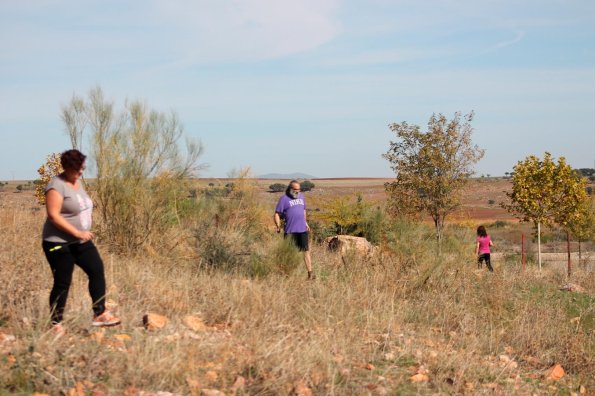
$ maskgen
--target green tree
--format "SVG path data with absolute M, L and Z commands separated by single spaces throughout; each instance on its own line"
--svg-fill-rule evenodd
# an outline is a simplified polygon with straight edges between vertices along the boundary
M 285 191 L 286 187 L 284 184 L 280 183 L 274 183 L 269 186 L 269 190 L 273 192 L 281 192 Z
M 343 235 L 347 234 L 348 229 L 353 228 L 362 218 L 362 214 L 358 204 L 351 202 L 351 197 L 345 196 L 340 196 L 327 201 L 322 205 L 320 214 L 316 215 L 315 217 L 321 220 L 334 225 L 339 235 Z
M 569 165 L 567 165 L 564 157 L 560 157 L 556 164 L 550 153 L 546 152 L 542 160 L 532 155 L 515 165 L 512 180 L 512 191 L 505 193 L 510 201 L 501 203 L 502 206 L 522 221 L 532 222 L 536 231 L 538 242 L 538 265 L 541 270 L 541 225 L 551 226 L 556 223 L 563 227 L 580 216 L 579 209 L 582 200 L 586 197 L 583 179 L 579 178 Z
M 307 191 L 311 191 L 315 186 L 316 185 L 312 182 L 308 180 L 306 180 L 300 183 L 301 190 L 305 192 Z
M 578 208 L 578 215 L 570 219 L 566 227 L 569 232 L 575 237 L 578 242 L 579 252 L 579 264 L 582 259 L 582 251 L 581 246 L 582 242 L 590 241 L 595 239 L 595 199 L 589 196 L 588 199 L 584 200 Z
M 410 125 L 405 122 L 391 124 L 390 128 L 396 135 L 398 139 L 390 142 L 390 149 L 382 156 L 389 161 L 396 176 L 395 181 L 384 184 L 389 196 L 389 211 L 410 216 L 418 216 L 424 213 L 430 215 L 434 222 L 438 244 L 440 249 L 445 220 L 460 204 L 461 193 L 473 171 L 472 166 L 483 157 L 484 151 L 472 143 L 471 137 L 473 130 L 471 123 L 474 116 L 473 112 L 462 117 L 458 111 L 450 121 L 442 114 L 435 114 L 429 119 L 427 132 L 422 132 L 418 125 Z

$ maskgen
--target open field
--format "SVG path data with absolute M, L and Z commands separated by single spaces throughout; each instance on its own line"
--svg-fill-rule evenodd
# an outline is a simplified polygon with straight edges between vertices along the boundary
M 510 181 L 502 178 L 486 178 L 484 179 L 473 179 L 464 195 L 464 201 L 461 210 L 455 214 L 456 218 L 461 219 L 470 218 L 476 220 L 494 221 L 499 220 L 515 220 L 512 216 L 498 205 L 507 198 L 504 193 L 510 186 Z M 382 202 L 386 200 L 384 184 L 393 180 L 389 178 L 334 178 L 330 179 L 312 179 L 316 187 L 307 194 L 314 199 L 329 197 L 362 195 L 364 199 L 376 202 Z M 268 186 L 276 183 L 287 184 L 289 180 L 261 179 L 255 179 L 263 200 L 272 202 L 276 200 L 279 194 L 267 193 Z M 220 187 L 230 182 L 230 179 L 200 179 L 197 184 L 204 187 L 210 183 Z M 489 203 L 491 199 L 495 203 Z
M 0 280 L 0 394 L 135 395 L 205 395 L 238 394 L 253 395 L 538 394 L 594 394 L 595 385 L 595 286 L 593 244 L 585 244 L 581 264 L 573 252 L 575 270 L 570 280 L 565 275 L 563 242 L 552 232 L 544 248 L 546 261 L 540 273 L 534 265 L 534 246 L 528 237 L 529 268 L 520 272 L 520 233 L 531 233 L 497 206 L 506 187 L 506 180 L 474 180 L 462 208 L 447 229 L 443 256 L 436 256 L 431 226 L 396 221 L 385 226 L 384 241 L 374 257 L 340 256 L 321 245 L 313 245 L 314 266 L 319 278 L 314 282 L 306 282 L 303 268 L 257 276 L 241 270 L 258 258 L 275 266 L 280 238 L 270 229 L 273 207 L 278 195 L 265 191 L 269 184 L 285 181 L 257 180 L 255 200 L 238 201 L 232 220 L 254 213 L 261 231 L 253 241 L 242 236 L 246 226 L 241 220 L 229 225 L 207 219 L 205 214 L 185 219 L 162 239 L 179 241 L 166 249 L 150 247 L 133 254 L 116 253 L 100 239 L 96 241 L 105 261 L 109 304 L 124 321 L 120 327 L 98 330 L 90 327 L 91 310 L 84 273 L 76 269 L 66 313 L 66 334 L 58 339 L 49 330 L 47 301 L 52 277 L 40 247 L 39 234 L 45 214 L 34 202 L 31 192 L 0 191 Z M 366 201 L 384 202 L 383 179 L 313 180 L 317 187 L 307 196 L 314 203 L 333 197 L 361 193 Z M 222 255 L 238 265 L 234 270 L 208 268 L 205 263 L 207 240 L 203 239 L 208 227 L 221 227 L 220 238 L 237 242 L 236 255 Z M 493 274 L 477 269 L 473 255 L 474 229 L 482 222 L 497 242 Z M 149 331 L 142 324 L 143 315 L 150 312 L 168 317 L 165 327 Z M 231 181 L 201 179 L 196 182 L 200 187 L 221 187 Z M 565 374 L 558 379 L 550 372 L 559 363 Z M 559 290 L 569 282 L 581 287 L 572 291 Z

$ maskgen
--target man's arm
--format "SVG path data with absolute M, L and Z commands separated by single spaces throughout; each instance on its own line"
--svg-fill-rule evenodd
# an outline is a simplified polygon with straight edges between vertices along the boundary
M 304 210 L 304 220 L 306 224 L 307 230 L 308 231 L 310 231 L 310 228 L 307 222 L 307 213 L 305 209 Z
M 277 233 L 280 233 L 281 227 L 281 221 L 280 216 L 278 212 L 275 212 L 274 217 L 274 222 L 276 226 L 276 229 Z

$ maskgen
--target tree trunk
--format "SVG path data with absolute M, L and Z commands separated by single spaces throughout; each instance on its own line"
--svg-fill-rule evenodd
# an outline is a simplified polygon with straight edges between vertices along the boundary
M 438 255 L 441 255 L 442 231 L 443 233 L 443 222 L 441 218 L 439 217 L 434 218 L 434 219 L 436 230 L 437 243 L 438 251 Z
M 540 222 L 538 222 L 537 225 L 537 230 L 538 248 L 538 266 L 540 272 L 542 267 L 541 256 L 541 247 L 540 228 Z
M 570 234 L 567 230 L 566 232 L 567 242 L 567 255 L 568 259 L 567 270 L 567 274 L 569 278 L 571 275 L 571 268 L 572 270 L 571 261 L 570 241 Z
M 521 240 L 522 243 L 520 244 L 522 245 L 521 250 L 522 271 L 525 272 L 526 268 L 526 264 L 525 245 L 525 235 L 526 234 L 522 233 Z
M 578 246 L 579 260 L 579 268 L 580 266 L 581 261 L 582 263 L 582 258 L 581 245 L 581 241 L 579 238 L 578 242 Z

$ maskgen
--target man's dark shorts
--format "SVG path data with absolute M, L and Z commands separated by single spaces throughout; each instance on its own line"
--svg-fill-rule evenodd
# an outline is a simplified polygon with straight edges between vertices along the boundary
M 285 234 L 286 238 L 289 235 L 292 239 L 293 242 L 300 251 L 307 251 L 309 250 L 309 246 L 308 242 L 309 238 L 308 232 L 305 232 L 301 233 L 295 233 Z

